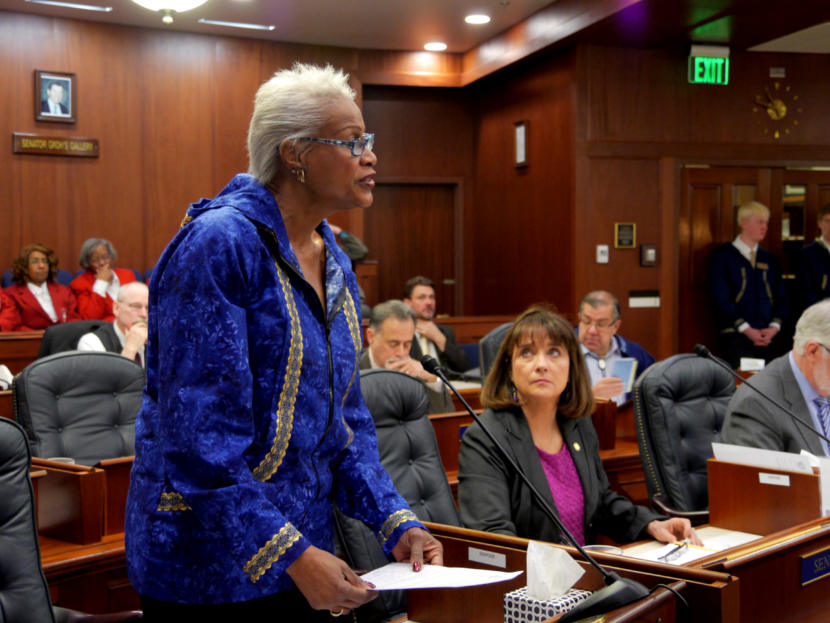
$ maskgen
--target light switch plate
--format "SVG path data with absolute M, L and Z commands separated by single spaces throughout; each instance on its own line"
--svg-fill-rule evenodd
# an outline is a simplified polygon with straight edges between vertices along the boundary
M 601 264 L 605 264 L 609 263 L 609 245 L 597 245 L 596 250 L 596 262 Z

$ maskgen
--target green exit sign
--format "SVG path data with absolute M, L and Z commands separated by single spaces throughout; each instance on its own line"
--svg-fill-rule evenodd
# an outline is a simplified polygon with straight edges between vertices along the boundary
M 688 62 L 688 82 L 695 84 L 710 84 L 727 85 L 729 80 L 729 55 L 728 48 L 721 48 L 714 46 L 693 46 Z

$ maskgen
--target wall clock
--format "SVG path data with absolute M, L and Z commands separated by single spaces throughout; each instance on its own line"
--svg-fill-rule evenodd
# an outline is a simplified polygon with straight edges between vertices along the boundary
M 798 95 L 794 93 L 791 86 L 780 81 L 776 81 L 764 87 L 762 94 L 755 94 L 753 112 L 757 117 L 757 122 L 762 129 L 765 135 L 770 135 L 776 140 L 786 135 L 790 135 L 792 131 L 798 127 L 803 109 Z

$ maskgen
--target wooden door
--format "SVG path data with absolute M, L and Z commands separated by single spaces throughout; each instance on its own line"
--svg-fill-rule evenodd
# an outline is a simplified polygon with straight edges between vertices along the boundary
M 405 283 L 411 276 L 422 275 L 434 280 L 438 314 L 456 315 L 460 310 L 462 250 L 457 238 L 456 213 L 461 211 L 457 199 L 457 185 L 453 183 L 410 182 L 379 182 L 375 188 L 373 205 L 364 211 L 364 240 L 369 249 L 369 259 L 378 261 L 378 301 L 402 298 Z
M 678 352 L 691 352 L 697 342 L 714 349 L 717 335 L 714 325 L 708 275 L 709 260 L 714 249 L 719 245 L 734 239 L 738 231 L 735 215 L 737 207 L 743 202 L 755 199 L 773 208 L 770 204 L 770 169 L 726 167 L 684 168 L 682 177 L 683 193 L 679 222 L 678 238 L 679 250 L 679 327 Z M 768 242 L 773 236 L 773 227 L 769 227 Z

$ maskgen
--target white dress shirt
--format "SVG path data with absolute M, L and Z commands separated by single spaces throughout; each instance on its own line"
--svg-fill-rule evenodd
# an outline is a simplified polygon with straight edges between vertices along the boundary
M 30 281 L 27 283 L 27 287 L 34 296 L 44 311 L 54 323 L 58 322 L 58 317 L 48 289 L 48 284 L 45 280 L 39 287 Z M 61 320 L 66 321 L 65 317 Z
M 77 346 L 77 350 L 81 351 L 96 352 L 107 352 L 106 348 L 98 336 L 91 332 L 83 335 L 79 340 Z M 120 329 L 116 321 L 113 321 L 113 327 L 122 349 L 126 346 L 126 338 L 124 334 Z M 143 346 L 137 353 L 139 357 L 142 368 L 145 368 L 145 347 Z

